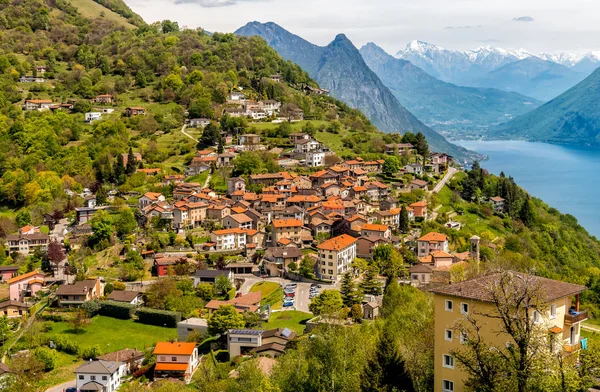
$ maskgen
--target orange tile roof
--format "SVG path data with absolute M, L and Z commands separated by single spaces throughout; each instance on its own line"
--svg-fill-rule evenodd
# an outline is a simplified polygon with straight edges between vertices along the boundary
M 292 227 L 300 227 L 302 226 L 302 222 L 300 220 L 296 219 L 283 219 L 279 220 L 273 220 L 273 227 L 277 228 Z
M 237 207 L 232 207 L 231 210 L 233 212 L 236 214 L 241 214 L 248 210 L 247 209 L 239 206 L 235 206 Z
M 321 250 L 338 251 L 343 249 L 353 244 L 357 241 L 355 238 L 350 236 L 346 234 L 342 234 L 342 235 L 335 237 L 324 242 L 316 247 Z
M 292 243 L 292 242 L 293 241 L 288 238 L 284 237 L 280 239 L 279 239 L 278 243 L 284 245 L 288 245 Z
M 367 188 L 363 186 L 357 186 L 353 187 L 353 189 L 355 192 L 366 192 L 367 190 Z
M 331 200 L 322 203 L 322 207 L 326 209 L 344 209 L 344 206 L 337 200 Z
M 315 195 L 296 195 L 298 196 L 293 196 L 287 199 L 288 204 L 289 203 L 308 202 L 317 202 L 321 201 L 321 198 Z
M 555 334 L 562 333 L 563 331 L 563 329 L 557 326 L 555 326 L 551 328 L 550 327 L 549 332 Z
M 196 343 L 192 343 L 176 342 L 172 343 L 168 342 L 158 342 L 155 347 L 153 354 L 158 355 L 191 355 L 196 347 Z
M 444 242 L 448 239 L 446 235 L 435 232 L 431 232 L 419 238 L 419 241 L 438 242 Z
M 8 284 L 12 284 L 12 283 L 20 281 L 37 275 L 41 275 L 43 276 L 45 275 L 41 273 L 36 270 L 33 271 L 22 275 L 20 275 L 15 277 L 8 280 Z
M 427 202 L 423 201 L 418 201 L 420 202 L 416 202 L 410 205 L 410 207 L 425 207 L 427 206 Z
M 453 255 L 443 251 L 434 251 L 430 253 L 433 257 L 453 257 L 451 258 L 455 257 Z
M 164 363 L 158 362 L 155 366 L 155 370 L 158 371 L 186 371 L 188 367 L 188 363 Z
M 144 196 L 152 200 L 157 200 L 163 194 L 159 193 L 153 192 L 148 192 L 143 195 Z
M 218 236 L 222 235 L 237 234 L 245 234 L 252 235 L 256 234 L 256 230 L 243 229 L 239 228 L 233 228 L 229 229 L 226 229 L 213 231 L 213 235 L 214 234 Z
M 389 229 L 389 226 L 385 225 L 375 224 L 367 223 L 362 226 L 361 229 L 362 230 L 374 231 L 385 232 Z

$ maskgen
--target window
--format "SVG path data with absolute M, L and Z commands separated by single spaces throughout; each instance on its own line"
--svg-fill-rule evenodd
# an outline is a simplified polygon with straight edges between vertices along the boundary
M 466 303 L 461 303 L 461 313 L 464 314 L 468 314 L 469 309 L 469 305 Z
M 454 369 L 454 362 L 453 357 L 447 354 L 444 354 L 443 357 L 443 366 L 446 368 Z
M 165 361 L 166 359 L 166 357 L 165 356 L 161 356 L 160 359 L 160 361 Z
M 96 380 L 96 376 L 92 375 L 91 377 L 90 375 L 90 380 L 95 381 Z
M 417 274 L 413 274 L 413 280 L 418 280 L 418 275 Z
M 452 330 L 446 329 L 445 332 L 445 338 L 447 341 L 451 341 L 452 339 Z
M 107 380 L 107 376 L 102 376 L 102 380 L 106 381 Z
M 78 376 L 79 380 L 84 380 L 84 375 L 80 375 Z
M 541 322 L 541 316 L 540 314 L 536 309 L 533 313 L 533 322 L 537 324 Z
M 443 392 L 454 392 L 454 385 L 453 381 L 445 380 L 443 380 L 443 389 L 442 387 Z
M 553 319 L 556 317 L 556 305 L 552 304 L 554 305 L 551 305 L 550 310 L 550 318 Z
M 461 332 L 460 335 L 460 342 L 461 344 L 465 344 L 468 340 L 468 336 L 467 333 L 463 332 Z
M 170 359 L 174 362 L 177 361 L 177 357 L 173 357 Z
M 445 309 L 446 311 L 450 311 L 450 313 L 453 309 L 453 302 L 450 300 L 446 300 L 445 305 Z

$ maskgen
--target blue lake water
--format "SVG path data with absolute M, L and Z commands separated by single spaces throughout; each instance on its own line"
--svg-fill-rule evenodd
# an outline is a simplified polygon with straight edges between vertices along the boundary
M 489 160 L 482 162 L 481 166 L 496 175 L 503 171 L 505 175 L 514 177 L 517 184 L 527 190 L 530 194 L 543 200 L 548 204 L 564 213 L 569 213 L 576 217 L 582 226 L 586 228 L 590 234 L 600 237 L 600 149 L 595 148 L 578 147 L 516 141 L 461 141 L 455 143 L 488 156 Z

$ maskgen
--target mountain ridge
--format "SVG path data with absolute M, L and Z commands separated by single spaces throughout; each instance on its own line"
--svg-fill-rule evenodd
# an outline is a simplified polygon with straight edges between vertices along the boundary
M 541 103 L 535 99 L 517 94 L 489 88 L 464 87 L 445 82 L 435 78 L 408 61 L 395 58 L 373 43 L 368 43 L 361 48 L 360 52 L 368 66 L 373 70 L 398 99 L 402 105 L 406 107 L 428 125 L 439 131 L 446 130 L 455 130 L 460 123 L 460 129 L 471 128 L 480 131 L 490 126 L 506 122 L 507 117 L 514 117 L 538 107 Z
M 435 150 L 448 153 L 462 160 L 473 157 L 468 151 L 450 143 L 442 136 L 424 124 L 398 102 L 396 98 L 364 61 L 358 50 L 344 34 L 338 34 L 329 45 L 321 47 L 313 44 L 273 23 L 251 22 L 235 31 L 236 35 L 251 36 L 259 35 L 283 57 L 294 62 L 308 72 L 310 76 L 318 82 L 320 86 L 329 90 L 333 96 L 353 107 L 360 109 L 372 122 L 376 127 L 385 132 L 422 132 Z

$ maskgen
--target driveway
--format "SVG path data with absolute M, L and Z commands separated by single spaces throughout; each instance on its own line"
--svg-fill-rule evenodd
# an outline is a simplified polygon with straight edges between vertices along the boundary
M 46 392 L 64 392 L 67 388 L 76 387 L 76 380 L 74 379 L 72 380 L 67 382 L 53 387 L 47 389 Z
M 50 237 L 55 240 L 59 242 L 60 242 L 65 239 L 64 238 L 66 230 L 66 228 L 68 225 L 68 219 L 64 218 L 58 221 L 55 225 L 54 230 L 50 233 Z
M 432 191 L 432 193 L 436 193 L 440 192 L 447 183 L 458 171 L 456 168 L 450 167 L 448 171 L 444 177 L 436 185 Z

